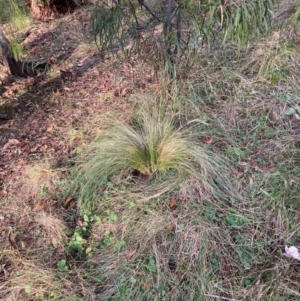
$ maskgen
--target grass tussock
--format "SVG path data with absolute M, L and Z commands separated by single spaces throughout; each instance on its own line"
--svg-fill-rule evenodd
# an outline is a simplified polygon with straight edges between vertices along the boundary
M 176 124 L 174 116 L 149 108 L 140 111 L 135 120 L 130 124 L 118 122 L 104 133 L 100 137 L 88 150 L 85 154 L 85 162 L 81 164 L 76 181 L 80 185 L 79 192 L 79 199 L 81 203 L 91 205 L 99 200 L 99 189 L 105 189 L 110 182 L 117 181 L 116 177 L 121 174 L 126 178 L 131 178 L 128 189 L 132 192 L 140 192 L 138 199 L 148 200 L 181 187 L 187 181 L 193 180 L 195 185 L 190 188 L 201 191 L 203 199 L 211 195 L 224 197 L 233 191 L 229 180 L 225 175 L 221 159 L 202 145 L 190 129 Z

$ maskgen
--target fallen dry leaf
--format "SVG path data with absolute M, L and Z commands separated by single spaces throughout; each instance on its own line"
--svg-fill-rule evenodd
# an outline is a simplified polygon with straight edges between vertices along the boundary
M 46 203 L 42 203 L 37 205 L 33 208 L 33 212 L 37 212 L 45 208 L 45 206 L 46 208 L 48 204 Z
M 211 137 L 212 138 L 208 138 L 204 140 L 204 143 L 207 144 L 211 144 L 213 142 L 213 138 Z
M 167 226 L 167 228 L 170 232 L 171 231 L 174 229 L 174 224 L 173 223 L 169 223 Z
M 53 236 L 51 236 L 51 241 L 54 248 L 57 248 L 58 247 L 58 243 L 57 239 Z
M 31 152 L 36 152 L 37 150 L 40 146 L 41 145 L 36 145 L 36 146 L 31 148 L 30 151 Z
M 14 245 L 16 245 L 15 236 L 13 235 L 13 231 L 11 227 L 8 227 L 8 236 L 9 242 L 12 248 L 13 248 L 17 247 Z
M 47 132 L 51 132 L 53 128 L 53 125 L 50 125 L 46 130 Z
M 249 180 L 249 186 L 251 187 L 253 184 L 253 177 L 251 176 Z
M 26 249 L 26 245 L 24 241 L 22 241 L 20 242 L 21 246 L 21 249 L 24 250 Z
M 217 200 L 214 198 L 210 198 L 210 201 L 215 204 L 217 203 Z
M 254 166 L 253 170 L 254 168 L 254 171 L 263 172 L 263 170 L 257 166 Z
M 4 264 L 0 266 L 0 272 L 3 272 L 4 274 L 4 279 L 7 279 L 9 277 L 9 273 L 5 268 L 6 264 Z
M 79 221 L 78 219 L 77 224 L 81 229 L 83 226 L 83 222 L 80 220 Z
M 19 161 L 20 166 L 21 165 L 25 165 L 26 163 L 26 161 L 22 159 Z
M 127 260 L 131 259 L 131 257 L 137 252 L 134 250 L 132 251 L 131 251 L 126 254 L 126 258 Z
M 5 197 L 7 195 L 7 191 L 4 189 L 0 191 L 0 195 L 1 197 Z M 0 218 L 1 220 L 1 215 Z
M 69 197 L 63 201 L 63 204 L 66 209 L 68 207 L 70 203 L 73 199 L 72 197 Z
M 60 246 L 56 248 L 57 253 L 59 253 L 60 254 L 65 252 L 64 248 L 61 246 Z
M 172 208 L 176 207 L 177 203 L 175 197 L 172 197 L 169 202 L 169 203 L 170 208 Z
M 12 146 L 13 146 L 17 145 L 21 142 L 16 139 L 9 139 L 7 143 L 4 145 L 2 150 L 4 151 L 5 150 L 11 147 Z
M 102 194 L 105 190 L 105 188 L 104 187 L 100 187 L 98 190 L 99 194 Z

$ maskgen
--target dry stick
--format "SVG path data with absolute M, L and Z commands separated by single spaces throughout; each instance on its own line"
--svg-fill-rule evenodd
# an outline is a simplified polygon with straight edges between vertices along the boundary
M 239 300 L 230 298 L 218 296 L 216 295 L 205 294 L 205 296 L 210 297 L 216 298 L 226 301 L 241 301 Z
M 173 5 L 173 1 L 172 0 L 168 0 L 166 16 L 166 22 L 164 25 L 164 33 L 166 52 L 166 57 L 170 64 L 172 68 L 168 68 L 168 72 L 169 76 L 173 78 L 175 74 L 176 73 L 174 68 L 175 66 L 174 54 L 176 54 L 176 45 L 174 50 L 172 53 L 172 43 L 170 35 L 172 34 L 172 20 L 175 15 L 177 10 L 176 9 L 172 12 Z
M 177 44 L 175 48 L 174 53 L 176 55 L 178 54 L 181 40 L 181 9 L 179 5 L 176 21 L 176 30 Z
M 148 12 L 156 19 L 160 22 L 164 23 L 164 21 L 156 15 L 154 13 L 144 1 L 145 0 L 138 0 L 139 4 L 144 7 L 145 7 Z
M 171 22 L 172 20 L 172 0 L 168 0 L 167 12 L 166 16 L 167 24 L 166 24 L 168 32 L 171 32 L 172 26 Z
M 155 255 L 156 262 L 157 276 L 157 287 L 159 287 L 160 283 L 160 271 L 161 273 L 160 269 L 159 260 L 157 246 L 155 242 L 153 245 L 153 247 Z
M 166 50 L 168 54 L 171 54 L 170 51 L 169 34 L 171 33 L 172 29 L 172 16 L 173 18 L 172 11 L 172 0 L 168 0 L 167 10 L 166 15 L 166 21 L 164 25 L 164 29 L 165 43 Z
M 127 8 L 125 7 L 120 5 L 116 0 L 112 0 L 112 1 L 119 9 L 124 10 Z

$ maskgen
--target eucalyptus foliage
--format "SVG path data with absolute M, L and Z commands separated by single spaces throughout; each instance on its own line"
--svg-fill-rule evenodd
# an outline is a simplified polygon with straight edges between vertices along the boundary
M 96 43 L 102 51 L 115 52 L 121 49 L 128 51 L 135 49 L 146 49 L 146 58 L 159 61 L 162 57 L 164 62 L 173 64 L 175 59 L 185 56 L 190 50 L 199 51 L 204 44 L 220 41 L 224 44 L 228 41 L 236 41 L 239 49 L 251 39 L 259 34 L 268 27 L 270 18 L 277 0 L 205 0 L 201 1 L 187 0 L 168 0 L 163 2 L 154 0 L 99 0 L 91 15 L 91 21 Z

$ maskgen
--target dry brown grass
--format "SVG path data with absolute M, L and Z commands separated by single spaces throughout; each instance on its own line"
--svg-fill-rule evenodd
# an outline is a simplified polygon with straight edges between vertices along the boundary
M 65 280 L 63 275 L 56 274 L 50 269 L 46 269 L 42 268 L 33 261 L 27 260 L 11 253 L 9 255 L 5 255 L 0 258 L 2 265 L 2 271 L 6 271 L 1 280 L 1 300 L 8 301 L 18 301 L 22 300 L 26 301 L 33 300 L 31 301 L 50 300 L 82 300 L 76 292 L 77 291 L 70 288 L 74 285 L 66 279 Z

